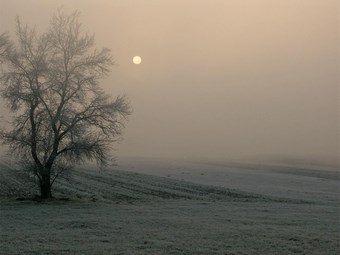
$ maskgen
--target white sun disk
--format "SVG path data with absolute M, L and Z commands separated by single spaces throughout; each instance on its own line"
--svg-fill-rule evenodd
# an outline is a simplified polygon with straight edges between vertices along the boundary
M 132 60 L 134 64 L 138 64 L 137 65 L 141 63 L 142 61 L 141 57 L 139 56 L 134 56 Z

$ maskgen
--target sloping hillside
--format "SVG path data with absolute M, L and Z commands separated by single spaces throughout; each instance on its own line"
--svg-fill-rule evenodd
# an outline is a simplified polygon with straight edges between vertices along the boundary
M 293 254 L 318 255 L 322 254 L 333 255 L 339 254 L 339 206 L 331 200 L 324 202 L 287 198 L 283 199 L 273 194 L 260 194 L 212 186 L 203 185 L 162 177 L 115 170 L 100 171 L 82 168 L 74 171 L 69 182 L 61 179 L 55 184 L 54 195 L 58 199 L 41 203 L 25 199 L 37 194 L 35 183 L 28 182 L 25 176 L 9 164 L 1 162 L 0 170 L 0 254 L 12 255 L 31 254 L 67 255 L 120 254 L 158 255 L 162 254 L 211 255 L 254 255 Z
M 129 202 L 137 200 L 176 199 L 211 201 L 252 201 L 285 202 L 303 202 L 301 201 L 284 199 L 224 188 L 212 186 L 195 184 L 190 182 L 181 181 L 160 177 L 124 171 L 114 170 L 93 170 L 86 168 L 78 168 L 69 175 L 68 180 L 61 178 L 55 182 L 53 189 L 55 197 L 75 199 L 105 200 L 118 201 L 125 201 Z M 0 165 L 0 194 L 2 197 L 15 198 L 28 198 L 38 194 L 37 185 L 23 173 L 3 161 Z

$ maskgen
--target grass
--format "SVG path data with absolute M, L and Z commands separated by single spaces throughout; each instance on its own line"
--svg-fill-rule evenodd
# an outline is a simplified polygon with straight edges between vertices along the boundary
M 10 186 L 14 183 L 24 181 L 19 178 L 11 179 L 14 170 L 2 164 L 0 187 L 1 192 L 0 237 L 0 254 L 150 254 L 223 254 L 227 255 L 264 254 L 339 254 L 339 208 L 338 203 L 322 201 L 318 202 L 264 195 L 217 187 L 122 171 L 99 172 L 81 169 L 74 172 L 71 183 L 63 181 L 58 182 L 54 192 L 57 197 L 69 197 L 69 201 L 55 200 L 38 203 L 30 200 L 16 201 L 17 196 L 29 196 L 31 191 L 27 183 L 22 186 Z

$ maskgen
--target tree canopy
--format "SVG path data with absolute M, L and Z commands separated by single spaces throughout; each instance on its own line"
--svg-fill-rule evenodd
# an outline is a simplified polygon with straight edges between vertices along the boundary
M 32 170 L 40 185 L 41 197 L 46 198 L 52 197 L 51 186 L 60 173 L 69 169 L 73 164 L 83 162 L 87 160 L 94 160 L 101 164 L 107 164 L 111 158 L 110 149 L 115 141 L 121 136 L 127 116 L 132 112 L 126 96 L 120 96 L 113 98 L 100 87 L 100 80 L 106 76 L 114 63 L 109 50 L 105 48 L 100 50 L 94 48 L 94 37 L 83 32 L 77 11 L 68 16 L 59 10 L 52 18 L 48 29 L 45 33 L 39 34 L 35 30 L 25 26 L 17 18 L 16 42 L 11 41 L 6 33 L 0 36 L 0 60 L 2 64 L 1 77 L 1 94 L 13 114 L 10 129 L 1 130 L 1 137 L 4 143 L 8 145 L 11 152 L 25 162 L 26 167 Z

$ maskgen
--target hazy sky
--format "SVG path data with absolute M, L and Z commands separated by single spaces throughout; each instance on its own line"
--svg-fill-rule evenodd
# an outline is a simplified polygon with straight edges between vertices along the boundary
M 337 158 L 339 152 L 339 1 L 313 0 L 156 0 L 66 0 L 0 0 L 0 33 L 7 31 L 13 32 L 15 18 L 18 14 L 24 22 L 44 31 L 53 12 L 62 5 L 67 12 L 79 9 L 85 30 L 96 35 L 96 46 L 110 48 L 117 63 L 109 77 L 102 84 L 110 94 L 128 94 L 134 110 L 124 134 L 124 139 L 118 147 L 117 155 L 191 157 L 220 157 L 229 158 L 254 156 L 289 155 L 295 156 Z M 139 65 L 134 65 L 131 58 L 135 55 L 141 55 L 143 62 Z

